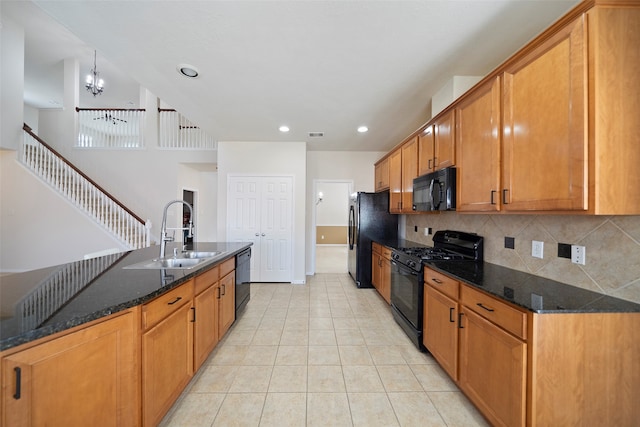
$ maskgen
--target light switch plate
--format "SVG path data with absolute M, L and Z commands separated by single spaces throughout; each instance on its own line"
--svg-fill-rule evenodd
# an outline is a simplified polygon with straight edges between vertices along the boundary
M 538 258 L 542 259 L 543 257 L 544 242 L 540 241 L 534 241 L 536 240 L 532 241 L 532 256 Z

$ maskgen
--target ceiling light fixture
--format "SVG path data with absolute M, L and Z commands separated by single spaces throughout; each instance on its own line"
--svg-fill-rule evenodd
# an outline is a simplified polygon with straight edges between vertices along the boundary
M 360 133 L 364 133 L 368 131 L 368 127 L 366 126 L 361 126 L 357 128 L 357 131 Z
M 194 66 L 186 64 L 181 64 L 177 66 L 177 71 L 182 75 L 189 78 L 197 78 L 199 75 L 199 71 Z
M 104 81 L 98 77 L 100 73 L 97 71 L 96 58 L 97 53 L 94 49 L 94 66 L 91 70 L 91 74 L 87 75 L 85 87 L 88 91 L 93 94 L 94 97 L 103 93 L 104 87 Z
M 288 130 L 290 130 L 288 126 L 287 126 L 284 125 L 279 127 L 279 131 L 285 133 L 290 131 Z

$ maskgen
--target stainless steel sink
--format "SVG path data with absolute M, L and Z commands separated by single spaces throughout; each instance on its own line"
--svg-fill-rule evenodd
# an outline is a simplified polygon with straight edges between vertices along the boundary
M 191 269 L 210 260 L 212 257 L 207 258 L 164 258 L 148 260 L 144 261 L 124 267 L 124 269 Z
M 178 258 L 197 259 L 208 258 L 212 258 L 216 256 L 220 255 L 224 253 L 223 251 L 214 251 L 210 252 L 204 251 L 185 251 L 179 254 L 178 253 Z

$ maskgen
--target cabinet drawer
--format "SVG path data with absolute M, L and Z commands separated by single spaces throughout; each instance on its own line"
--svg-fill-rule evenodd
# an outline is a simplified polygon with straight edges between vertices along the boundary
M 195 295 L 198 295 L 216 282 L 217 282 L 220 276 L 219 274 L 220 270 L 218 264 L 216 266 L 199 275 L 195 279 Z
M 460 302 L 467 307 L 512 334 L 522 339 L 526 339 L 526 313 L 512 307 L 505 303 L 500 301 L 493 297 L 464 285 L 460 289 Z
M 183 284 L 160 296 L 148 303 L 143 305 L 142 312 L 143 329 L 147 329 L 151 327 L 185 304 L 191 302 L 193 295 L 193 279 Z
M 450 297 L 457 300 L 459 293 L 459 282 L 447 276 L 427 268 L 426 267 L 424 271 L 425 279 L 425 284 L 428 285 Z
M 390 248 L 383 246 L 381 246 L 381 253 L 382 257 L 388 260 L 391 260 L 391 255 L 392 251 Z
M 235 257 L 233 257 L 229 259 L 220 264 L 219 269 L 219 277 L 223 277 L 227 275 L 231 271 L 235 270 Z

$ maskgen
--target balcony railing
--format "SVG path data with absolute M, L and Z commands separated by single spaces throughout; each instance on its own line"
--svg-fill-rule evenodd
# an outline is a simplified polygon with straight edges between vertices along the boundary
M 78 138 L 76 144 L 77 148 L 134 149 L 144 148 L 144 123 L 145 109 L 92 109 L 76 108 L 78 115 Z
M 162 109 L 158 108 L 159 118 L 159 137 L 158 144 L 159 148 L 172 149 L 216 150 L 217 146 L 216 141 L 198 126 L 192 122 L 175 110 L 171 109 Z

